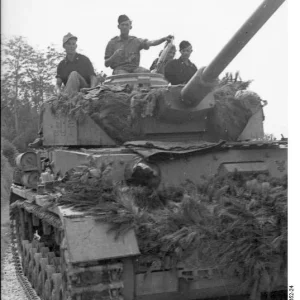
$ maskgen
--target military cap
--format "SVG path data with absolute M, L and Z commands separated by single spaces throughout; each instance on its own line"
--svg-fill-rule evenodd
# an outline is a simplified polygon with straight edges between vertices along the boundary
M 69 41 L 67 40 L 73 39 L 71 38 L 76 39 L 77 42 L 77 37 L 73 35 L 70 33 L 69 33 L 63 37 L 63 47 L 65 43 Z
M 187 41 L 182 41 L 179 45 L 180 50 L 182 50 L 192 45 Z
M 129 20 L 130 21 L 129 17 L 126 15 L 120 15 L 118 18 L 118 24 L 122 24 L 121 23 Z

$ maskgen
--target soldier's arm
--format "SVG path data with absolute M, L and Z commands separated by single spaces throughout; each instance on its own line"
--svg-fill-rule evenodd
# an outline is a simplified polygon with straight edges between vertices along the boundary
M 61 91 L 62 81 L 62 79 L 58 77 L 56 81 L 56 87 L 55 88 L 57 95 L 60 95 Z
M 110 41 L 107 45 L 105 52 L 105 65 L 106 67 L 110 67 L 117 57 L 121 56 L 124 51 L 122 48 L 115 51 L 114 47 L 112 42 Z
M 56 84 L 55 89 L 57 96 L 59 96 L 61 92 L 61 87 L 63 82 L 62 79 L 63 75 L 62 70 L 62 63 L 60 62 L 57 67 Z
M 97 79 L 95 75 L 91 75 L 90 78 L 90 87 L 92 88 L 96 86 L 97 84 Z
M 94 68 L 89 58 L 86 58 L 87 62 L 86 61 L 87 65 L 88 72 L 90 79 L 90 87 L 92 88 L 96 86 L 97 82 L 96 74 L 95 73 Z
M 146 41 L 146 44 L 148 47 L 155 46 L 159 45 L 166 41 L 171 41 L 173 37 L 172 35 L 169 35 L 160 39 L 150 41 Z
M 117 57 L 121 56 L 124 51 L 123 49 L 117 49 L 111 56 L 105 59 L 105 65 L 106 67 L 110 67 L 111 65 Z

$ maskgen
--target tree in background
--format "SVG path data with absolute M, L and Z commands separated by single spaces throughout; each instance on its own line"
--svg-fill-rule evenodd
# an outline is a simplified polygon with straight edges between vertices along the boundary
M 14 125 L 16 134 L 19 135 L 19 103 L 20 99 L 24 97 L 25 90 L 24 87 L 26 71 L 28 60 L 34 52 L 33 48 L 24 41 L 22 37 L 16 37 L 4 43 L 3 51 L 3 55 L 4 59 L 2 63 L 2 73 L 3 81 L 5 81 L 6 94 L 8 97 L 5 102 L 6 102 L 7 106 L 13 108 L 14 120 L 15 124 Z
M 13 143 L 19 151 L 25 151 L 29 142 L 35 138 L 38 128 L 38 121 L 41 104 L 50 96 L 54 93 L 54 86 L 56 70 L 58 64 L 65 54 L 56 50 L 54 46 L 50 46 L 45 50 L 39 50 L 35 49 L 27 43 L 23 37 L 15 37 L 3 42 L 2 47 L 2 56 L 1 67 L 2 67 L 1 78 L 1 135 Z

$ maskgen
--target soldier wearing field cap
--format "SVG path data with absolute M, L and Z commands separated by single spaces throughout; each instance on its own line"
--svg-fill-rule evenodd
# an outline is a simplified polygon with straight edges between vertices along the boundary
M 58 97 L 61 92 L 62 83 L 65 87 L 63 91 L 66 94 L 71 95 L 74 93 L 78 92 L 83 88 L 96 87 L 97 79 L 92 64 L 89 59 L 85 56 L 76 52 L 77 44 L 77 37 L 69 33 L 63 37 L 63 47 L 66 52 L 66 58 L 61 61 L 58 65 L 56 79 L 57 77 L 56 86 L 56 90 Z M 27 146 L 33 148 L 38 148 L 42 146 L 43 140 L 43 132 L 42 123 L 44 110 L 44 106 L 42 103 L 39 121 L 39 130 L 38 135 L 40 136 Z
M 160 39 L 151 41 L 143 39 L 128 35 L 132 27 L 132 21 L 125 15 L 120 15 L 118 19 L 118 27 L 120 31 L 120 35 L 115 37 L 109 41 L 105 51 L 105 66 L 113 69 L 113 74 L 123 74 L 132 73 L 151 72 L 147 69 L 139 66 L 140 62 L 140 51 L 144 49 L 147 50 L 152 46 L 159 45 L 166 41 L 170 41 L 173 37 L 169 35 Z
M 66 52 L 66 58 L 62 60 L 59 64 L 57 68 L 57 76 L 56 89 L 58 96 L 61 92 L 61 87 L 63 83 L 65 87 L 64 92 L 67 94 L 72 94 L 73 92 L 77 92 L 82 88 L 87 88 L 96 86 L 97 79 L 91 62 L 88 57 L 85 56 L 76 52 L 77 44 L 77 37 L 69 33 L 63 37 L 63 47 Z
M 171 61 L 165 66 L 165 70 L 164 74 L 166 79 L 173 85 L 184 84 L 188 82 L 193 76 L 196 72 L 197 68 L 189 59 L 192 52 L 193 51 L 192 46 L 188 41 L 182 41 L 179 45 L 179 47 L 181 55 L 178 59 L 175 59 Z

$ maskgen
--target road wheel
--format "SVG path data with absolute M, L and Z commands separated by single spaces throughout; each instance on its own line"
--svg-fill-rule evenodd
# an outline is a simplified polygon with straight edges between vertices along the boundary
M 46 267 L 48 264 L 48 258 L 41 258 L 39 262 L 39 272 L 37 280 L 37 285 L 36 290 L 38 295 L 41 296 L 43 295 L 43 290 L 45 285 L 46 271 Z
M 52 281 L 53 285 L 52 294 L 52 299 L 50 300 L 61 300 L 62 298 L 62 289 L 61 291 L 62 285 L 62 278 L 61 273 L 56 273 L 52 274 Z
M 26 251 L 26 247 L 29 243 L 29 241 L 27 240 L 23 240 L 22 243 L 22 247 L 21 260 L 23 271 L 24 275 L 25 273 L 25 267 Z
M 35 264 L 34 261 L 34 256 L 37 252 L 37 248 L 31 248 L 29 254 L 29 259 L 28 272 L 28 276 L 27 274 L 28 279 L 31 283 L 33 286 L 33 272 Z
M 36 253 L 34 256 L 34 262 L 32 278 L 32 285 L 35 289 L 37 286 L 37 282 L 39 271 L 39 262 L 42 257 L 42 254 L 40 253 Z
M 43 299 L 46 300 L 52 300 L 52 291 L 53 287 L 52 282 L 52 276 L 55 272 L 55 267 L 52 265 L 47 265 L 45 268 L 46 273 L 45 280 L 45 285 L 43 291 Z
M 48 261 L 50 266 L 51 265 L 53 264 L 53 258 L 55 258 L 55 253 L 53 252 L 48 252 L 47 255 Z

